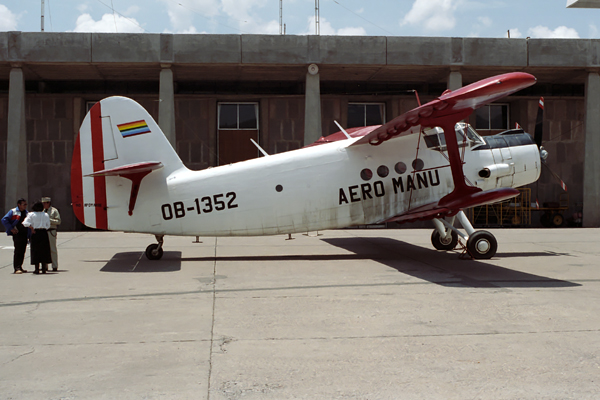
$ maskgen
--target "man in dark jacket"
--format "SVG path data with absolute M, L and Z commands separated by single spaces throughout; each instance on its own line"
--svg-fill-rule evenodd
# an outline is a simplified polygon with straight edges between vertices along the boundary
M 12 236 L 14 245 L 14 256 L 13 261 L 15 274 L 20 274 L 28 272 L 22 268 L 30 230 L 22 225 L 22 223 L 27 214 L 27 203 L 24 198 L 20 198 L 17 202 L 17 207 L 10 210 L 2 219 L 2 224 L 5 226 L 7 235 Z

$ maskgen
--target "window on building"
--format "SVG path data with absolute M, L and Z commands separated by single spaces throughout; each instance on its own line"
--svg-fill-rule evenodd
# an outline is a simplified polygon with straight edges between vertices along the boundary
M 509 123 L 509 109 L 508 104 L 490 104 L 475 110 L 476 119 L 475 128 L 479 130 L 504 130 L 508 129 Z
M 236 130 L 246 130 L 244 129 L 254 130 L 258 130 L 258 103 L 219 103 L 219 114 L 218 118 L 220 131 L 229 129 Z
M 385 103 L 348 103 L 348 121 L 347 126 L 348 128 L 378 125 L 385 123 Z

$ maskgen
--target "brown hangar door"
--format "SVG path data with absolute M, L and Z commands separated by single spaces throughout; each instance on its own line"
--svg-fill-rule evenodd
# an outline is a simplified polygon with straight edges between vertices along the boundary
M 258 103 L 251 102 L 237 103 L 223 103 L 218 103 L 218 129 L 217 133 L 218 141 L 218 165 L 225 165 L 258 157 L 259 155 L 257 147 L 251 143 L 250 138 L 259 144 L 258 113 Z

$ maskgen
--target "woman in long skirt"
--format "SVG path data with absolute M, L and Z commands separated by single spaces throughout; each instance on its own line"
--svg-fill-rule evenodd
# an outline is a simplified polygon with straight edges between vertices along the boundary
M 48 266 L 48 264 L 52 262 L 50 247 L 47 231 L 50 227 L 50 222 L 49 217 L 43 210 L 43 204 L 38 201 L 32 206 L 32 212 L 28 213 L 27 216 L 23 222 L 23 225 L 31 229 L 32 235 L 30 239 L 30 255 L 31 264 L 35 266 L 34 274 L 40 274 L 40 263 L 42 266 L 42 273 L 46 273 Z

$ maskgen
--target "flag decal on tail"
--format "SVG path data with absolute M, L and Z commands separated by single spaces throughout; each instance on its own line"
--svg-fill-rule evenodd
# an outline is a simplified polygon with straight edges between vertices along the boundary
M 117 126 L 121 134 L 124 138 L 143 134 L 151 132 L 145 120 L 140 120 L 138 121 L 130 122 L 118 125 Z

